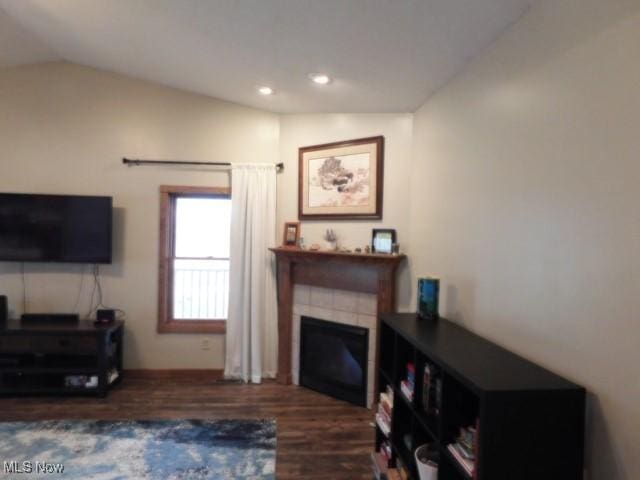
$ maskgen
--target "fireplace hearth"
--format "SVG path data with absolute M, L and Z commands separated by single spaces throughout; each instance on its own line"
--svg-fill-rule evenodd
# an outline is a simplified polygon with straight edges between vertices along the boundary
M 300 343 L 300 371 L 299 384 L 328 395 L 366 408 L 367 396 L 367 377 L 369 333 L 368 329 L 357 326 L 347 325 L 310 317 L 301 316 Z

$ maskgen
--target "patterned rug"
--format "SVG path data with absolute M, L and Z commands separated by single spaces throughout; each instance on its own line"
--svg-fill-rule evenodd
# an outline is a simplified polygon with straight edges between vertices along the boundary
M 0 423 L 0 478 L 46 478 L 116 480 L 176 480 L 180 479 L 253 480 L 275 479 L 276 439 L 276 426 L 274 420 L 221 420 L 215 421 L 193 420 L 166 421 L 66 421 L 10 422 Z

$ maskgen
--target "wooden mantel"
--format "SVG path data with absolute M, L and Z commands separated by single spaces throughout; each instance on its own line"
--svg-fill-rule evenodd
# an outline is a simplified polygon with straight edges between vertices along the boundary
M 299 284 L 377 294 L 377 314 L 393 312 L 395 308 L 395 289 L 396 270 L 406 255 L 358 254 L 323 251 L 312 251 L 280 247 L 269 249 L 276 255 L 278 284 L 278 331 L 279 337 L 277 382 L 290 385 L 292 378 L 292 354 L 293 288 L 294 284 Z

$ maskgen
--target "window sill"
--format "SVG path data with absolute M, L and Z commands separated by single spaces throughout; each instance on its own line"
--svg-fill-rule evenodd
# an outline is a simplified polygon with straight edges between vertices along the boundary
M 158 333 L 181 333 L 190 334 L 197 333 L 218 334 L 222 334 L 226 333 L 226 320 L 170 320 L 172 321 L 159 322 L 157 329 Z

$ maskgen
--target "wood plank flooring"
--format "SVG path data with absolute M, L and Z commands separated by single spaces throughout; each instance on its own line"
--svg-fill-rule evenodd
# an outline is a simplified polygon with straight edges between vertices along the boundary
M 148 378 L 130 375 L 104 399 L 89 397 L 52 397 L 0 398 L 0 421 L 55 419 L 158 419 L 275 418 L 277 422 L 277 480 L 305 479 L 370 480 L 372 476 L 368 456 L 373 449 L 374 431 L 371 425 L 373 415 L 370 410 L 354 406 L 296 386 L 285 386 L 270 382 L 259 385 L 246 385 L 191 378 L 184 379 Z

